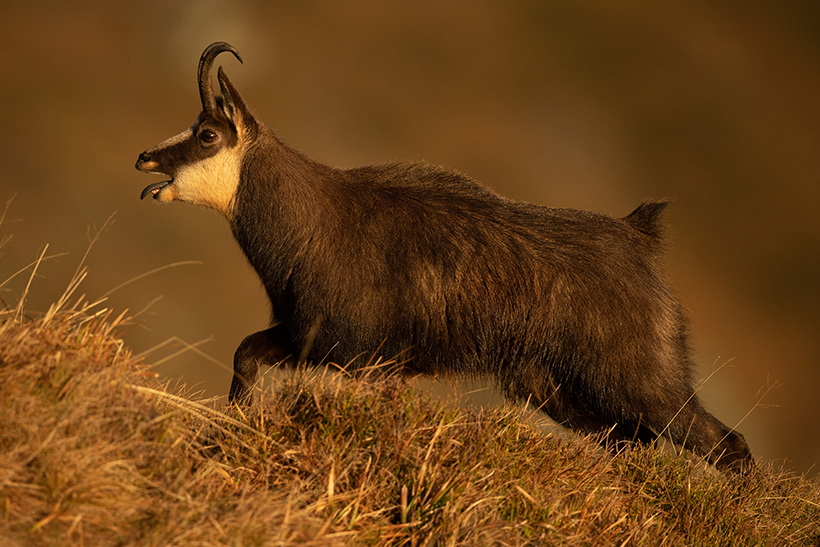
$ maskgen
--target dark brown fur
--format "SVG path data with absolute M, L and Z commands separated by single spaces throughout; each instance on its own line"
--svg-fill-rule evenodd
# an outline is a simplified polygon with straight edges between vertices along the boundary
M 652 441 L 661 433 L 725 469 L 737 470 L 753 460 L 744 439 L 704 410 L 693 392 L 685 313 L 660 271 L 664 244 L 660 216 L 667 202 L 645 202 L 624 219 L 578 210 L 549 208 L 505 199 L 461 174 L 422 164 L 391 164 L 344 170 L 324 166 L 287 147 L 265 126 L 254 119 L 227 78 L 220 72 L 220 84 L 243 129 L 244 154 L 231 225 L 233 234 L 264 285 L 272 307 L 272 328 L 247 337 L 236 351 L 230 400 L 247 401 L 261 364 L 292 363 L 300 357 L 310 362 L 334 362 L 355 367 L 374 355 L 400 358 L 407 373 L 491 375 L 510 400 L 528 400 L 561 424 L 587 433 L 613 428 L 608 439 Z

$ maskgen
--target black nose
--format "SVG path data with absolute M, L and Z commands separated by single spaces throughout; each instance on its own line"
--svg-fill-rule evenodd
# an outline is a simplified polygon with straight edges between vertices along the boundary
M 143 163 L 151 161 L 149 156 L 147 152 L 144 152 L 139 155 L 138 163 Z

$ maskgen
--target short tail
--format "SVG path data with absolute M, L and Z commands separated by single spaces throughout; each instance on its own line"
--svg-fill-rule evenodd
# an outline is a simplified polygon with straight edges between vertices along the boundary
M 645 234 L 658 241 L 663 240 L 663 224 L 661 221 L 661 215 L 671 200 L 667 199 L 659 200 L 646 201 L 640 204 L 634 211 L 623 219 L 635 229 Z

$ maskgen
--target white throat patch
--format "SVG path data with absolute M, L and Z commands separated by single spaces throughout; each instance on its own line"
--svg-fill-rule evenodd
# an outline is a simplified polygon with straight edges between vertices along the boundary
M 162 189 L 161 194 L 157 197 L 159 201 L 169 201 L 174 199 L 211 208 L 223 214 L 229 221 L 232 217 L 233 211 L 233 201 L 239 184 L 241 165 L 241 146 L 223 149 L 213 156 L 182 168 L 177 172 L 172 184 Z

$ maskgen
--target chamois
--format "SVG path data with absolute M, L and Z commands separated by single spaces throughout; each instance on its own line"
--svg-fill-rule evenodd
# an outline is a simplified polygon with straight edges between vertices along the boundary
M 234 46 L 221 41 L 208 46 L 199 60 L 198 81 L 202 110 L 192 127 L 140 154 L 136 169 L 170 178 L 147 186 L 142 193 L 162 202 L 177 200 L 209 207 L 225 216 L 240 247 L 262 281 L 271 305 L 271 327 L 246 337 L 236 351 L 229 400 L 246 405 L 262 365 L 333 362 L 355 367 L 369 357 L 400 358 L 402 370 L 413 374 L 491 375 L 509 400 L 528 400 L 562 425 L 584 432 L 609 431 L 605 443 L 652 442 L 662 434 L 725 470 L 738 471 L 754 463 L 743 436 L 724 425 L 704 409 L 694 393 L 686 314 L 660 271 L 665 247 L 661 217 L 667 201 L 646 201 L 624 219 L 580 210 L 550 208 L 506 199 L 459 173 L 421 163 L 398 163 L 339 170 L 316 162 L 285 144 L 267 126 L 255 119 L 221 67 L 217 70 L 221 96 L 215 98 L 210 72 L 216 55 L 227 51 L 242 61 Z

